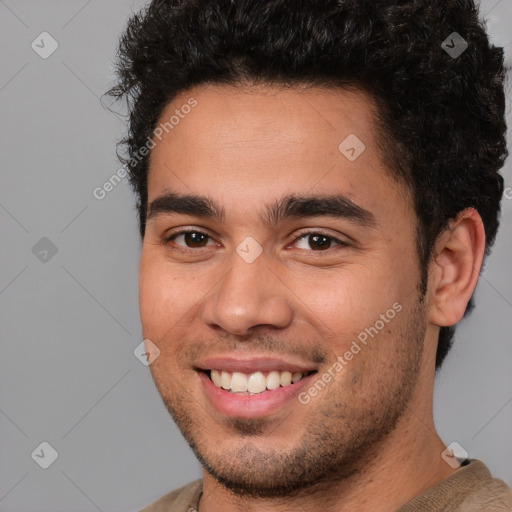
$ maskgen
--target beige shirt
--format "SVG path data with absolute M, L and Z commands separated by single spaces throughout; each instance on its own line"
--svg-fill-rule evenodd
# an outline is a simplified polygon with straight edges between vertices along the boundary
M 493 478 L 485 465 L 477 460 L 472 460 L 468 464 L 401 507 L 397 512 L 512 512 L 512 490 L 501 480 Z M 197 512 L 202 491 L 202 480 L 198 480 L 166 495 L 139 512 Z

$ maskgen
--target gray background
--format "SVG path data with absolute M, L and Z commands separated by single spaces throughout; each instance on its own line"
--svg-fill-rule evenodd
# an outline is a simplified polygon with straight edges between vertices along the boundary
M 140 245 L 133 198 L 125 179 L 100 201 L 92 193 L 119 169 L 114 144 L 124 130 L 121 120 L 101 106 L 99 100 L 113 78 L 112 63 L 118 37 L 131 11 L 144 3 L 131 0 L 0 0 L 0 138 L 1 166 L 0 207 L 2 262 L 0 269 L 0 322 L 1 344 L 0 377 L 0 512 L 65 511 L 135 511 L 176 487 L 200 476 L 200 468 L 160 401 L 148 370 L 132 353 L 141 340 L 137 300 L 137 270 Z M 512 315 L 512 182 L 510 160 L 503 172 L 509 189 L 503 205 L 502 228 L 477 290 L 477 310 L 459 326 L 457 342 L 439 376 L 436 389 L 435 412 L 438 429 L 446 443 L 457 441 L 474 457 L 483 459 L 495 474 L 512 485 L 512 388 L 510 319 Z M 512 64 L 512 0 L 490 0 L 482 3 L 495 43 L 506 46 L 508 65 Z M 58 459 L 44 471 L 30 455 L 45 440 L 58 451 Z M 44 60 L 30 46 L 43 31 L 50 33 L 60 47 Z M 43 236 L 50 240 L 58 252 L 53 253 Z

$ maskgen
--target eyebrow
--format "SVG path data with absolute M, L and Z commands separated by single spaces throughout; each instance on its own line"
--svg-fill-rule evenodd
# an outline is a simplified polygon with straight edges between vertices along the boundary
M 287 219 L 312 217 L 329 216 L 350 220 L 364 227 L 373 227 L 377 224 L 374 214 L 356 204 L 346 196 L 340 195 L 313 195 L 305 196 L 289 195 L 269 203 L 260 213 L 259 218 L 261 222 L 271 228 Z M 221 222 L 225 220 L 225 210 L 213 200 L 207 196 L 175 193 L 170 192 L 162 195 L 153 200 L 149 205 L 146 220 L 162 215 L 183 214 L 205 218 L 209 218 Z

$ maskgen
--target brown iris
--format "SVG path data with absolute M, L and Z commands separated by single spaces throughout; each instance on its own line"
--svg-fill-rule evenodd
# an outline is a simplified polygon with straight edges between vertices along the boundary
M 206 246 L 209 238 L 207 234 L 196 232 L 189 232 L 184 234 L 184 239 L 187 246 L 192 247 L 202 247 Z
M 330 248 L 331 241 L 330 237 L 324 235 L 318 234 L 308 235 L 309 243 L 310 247 L 315 250 L 322 250 Z

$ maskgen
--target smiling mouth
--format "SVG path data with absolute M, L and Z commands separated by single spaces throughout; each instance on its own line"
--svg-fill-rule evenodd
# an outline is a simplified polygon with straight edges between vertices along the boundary
M 253 373 L 231 372 L 212 369 L 213 370 L 202 370 L 210 379 L 216 387 L 221 388 L 230 393 L 241 395 L 256 395 L 268 391 L 272 391 L 282 387 L 286 387 L 291 386 L 308 376 L 318 372 L 315 370 L 304 372 L 276 371 L 264 372 L 258 371 Z

